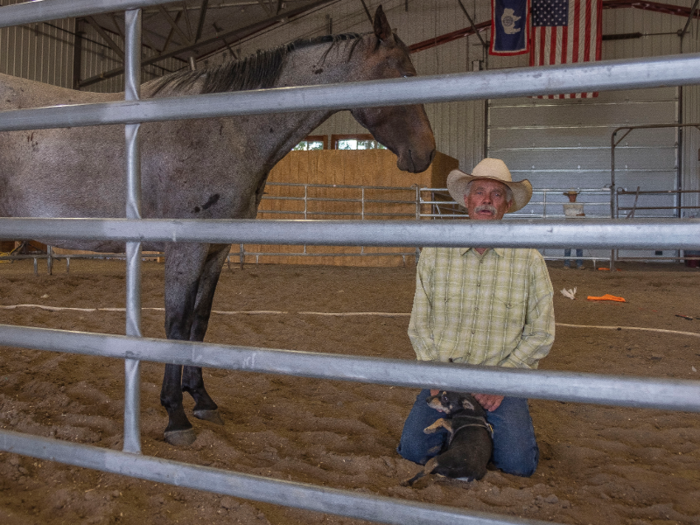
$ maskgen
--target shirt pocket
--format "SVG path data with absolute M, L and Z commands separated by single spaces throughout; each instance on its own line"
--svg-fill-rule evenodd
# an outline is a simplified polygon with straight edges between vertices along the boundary
M 513 335 L 513 333 L 522 333 L 525 322 L 527 306 L 525 299 L 516 298 L 512 298 L 505 300 L 498 298 L 494 298 L 494 306 L 496 311 L 502 315 L 504 323 L 504 327 L 509 335 Z

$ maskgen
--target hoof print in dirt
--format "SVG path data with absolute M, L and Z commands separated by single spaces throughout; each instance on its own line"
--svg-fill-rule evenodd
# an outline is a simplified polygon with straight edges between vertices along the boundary
M 196 418 L 210 422 L 219 425 L 223 426 L 225 423 L 218 410 L 219 409 L 213 410 L 194 410 L 193 414 Z

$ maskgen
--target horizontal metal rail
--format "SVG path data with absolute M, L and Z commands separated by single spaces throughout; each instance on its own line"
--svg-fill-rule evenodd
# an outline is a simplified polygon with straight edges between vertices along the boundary
M 186 119 L 321 110 L 342 110 L 357 107 L 370 107 L 489 99 L 586 91 L 600 91 L 700 84 L 700 53 L 640 59 L 617 60 L 556 66 L 530 67 L 441 75 L 300 87 L 281 88 L 144 100 L 61 106 L 0 112 L 0 131 L 149 122 Z
M 619 195 L 635 196 L 636 195 L 668 195 L 691 194 L 700 193 L 700 190 L 653 190 L 635 191 L 623 190 L 618 188 L 616 194 Z
M 284 187 L 315 188 L 325 188 L 341 190 L 346 189 L 375 190 L 389 190 L 393 192 L 401 191 L 415 193 L 415 186 L 404 187 L 396 186 L 380 186 L 358 185 L 336 184 L 301 183 L 270 182 L 266 184 L 266 188 L 275 186 Z M 267 194 L 263 198 L 269 197 L 271 195 Z
M 343 212 L 321 211 L 300 211 L 278 210 L 259 210 L 259 215 L 269 214 L 280 215 L 320 216 L 353 216 L 362 217 L 360 216 L 369 217 L 413 217 L 416 213 L 381 213 L 359 212 Z
M 628 211 L 633 210 L 637 211 L 648 210 L 675 210 L 696 209 L 700 209 L 700 206 L 630 206 L 626 207 L 618 206 L 617 209 L 619 211 Z M 665 216 L 668 217 L 668 215 Z
M 80 0 L 37 0 L 1 7 L 0 22 L 0 28 L 17 25 L 41 22 L 59 19 L 114 12 L 167 3 L 167 0 L 94 0 L 90 1 Z
M 360 252 L 310 252 L 306 251 L 296 252 L 251 251 L 245 250 L 237 256 L 245 258 L 254 257 L 256 265 L 262 257 L 266 257 L 270 256 L 279 257 L 301 257 L 308 258 L 331 257 L 337 258 L 340 257 L 361 257 L 365 258 L 372 257 L 401 257 L 405 262 L 405 258 L 409 256 L 416 256 L 415 248 L 410 252 L 364 252 L 364 250 Z M 236 257 L 236 254 L 232 252 L 230 257 Z
M 396 246 L 433 246 L 456 247 L 465 246 L 567 248 L 575 238 L 576 246 L 583 248 L 667 249 L 700 249 L 700 219 L 627 219 L 623 220 L 593 219 L 584 221 L 564 220 L 454 221 L 334 221 L 260 220 L 91 219 L 1 218 L 0 223 L 0 239 L 25 239 L 58 240 L 99 239 L 115 241 L 144 242 L 187 242 L 273 244 Z
M 0 344 L 33 349 L 196 366 L 255 372 L 282 374 L 323 379 L 343 380 L 405 387 L 436 388 L 458 391 L 474 391 L 531 398 L 634 407 L 700 412 L 700 381 L 659 379 L 566 372 L 478 366 L 461 364 L 392 359 L 260 348 L 148 338 L 141 338 L 60 330 L 0 325 Z
M 138 455 L 2 430 L 0 434 L 0 450 L 29 456 L 48 461 L 58 461 L 66 464 L 158 482 L 241 498 L 308 510 L 397 525 L 423 525 L 427 523 L 438 525 L 553 525 L 553 522 L 516 518 L 380 496 L 360 495 L 356 492 L 322 487 L 304 483 L 276 480 L 258 476 L 157 458 Z

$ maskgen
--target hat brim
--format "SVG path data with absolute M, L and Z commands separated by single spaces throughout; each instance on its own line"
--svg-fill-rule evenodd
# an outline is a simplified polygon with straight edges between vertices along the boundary
M 483 179 L 494 180 L 503 184 L 509 187 L 513 194 L 513 201 L 506 213 L 513 213 L 525 207 L 529 202 L 532 196 L 532 184 L 526 179 L 517 182 L 511 181 L 506 181 L 496 177 L 482 176 L 474 176 L 455 169 L 450 172 L 447 179 L 447 189 L 454 200 L 460 205 L 464 205 L 464 197 L 467 192 L 467 185 L 474 180 Z

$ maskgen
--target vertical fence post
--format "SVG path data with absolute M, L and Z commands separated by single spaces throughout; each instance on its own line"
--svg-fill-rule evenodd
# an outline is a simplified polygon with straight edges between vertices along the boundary
M 611 136 L 611 174 L 610 193 L 611 191 L 610 200 L 610 219 L 616 219 L 616 204 L 615 199 L 616 199 L 615 160 L 616 137 L 618 130 L 614 130 Z M 615 270 L 615 266 L 616 250 L 611 250 L 609 267 L 611 272 Z
M 124 452 L 141 453 L 140 430 L 140 360 L 125 359 L 125 366 Z M 125 10 L 125 100 L 140 100 L 141 61 L 141 9 Z M 141 337 L 141 242 L 127 242 L 126 247 L 126 335 L 130 336 Z M 126 218 L 131 219 L 141 219 L 141 185 L 139 131 L 140 124 L 126 124 L 125 129 L 127 164 L 127 191 Z
M 548 200 L 547 202 L 548 193 L 545 189 L 543 192 L 542 190 L 543 199 L 542 218 L 546 218 L 547 216 L 547 206 Z
M 308 220 L 308 183 L 304 183 L 304 220 Z M 303 254 L 307 254 L 307 246 L 305 243 L 303 246 Z M 256 258 L 256 264 L 257 262 L 257 256 Z
M 416 205 L 415 214 L 416 221 L 419 221 L 421 217 L 421 190 L 420 185 L 416 184 L 415 187 L 415 201 Z M 415 246 L 415 260 L 416 266 L 420 255 L 420 248 Z M 431 202 L 435 200 L 434 198 L 431 198 Z
M 47 267 L 48 275 L 52 275 L 53 265 L 53 256 L 52 247 L 51 245 L 47 245 Z

